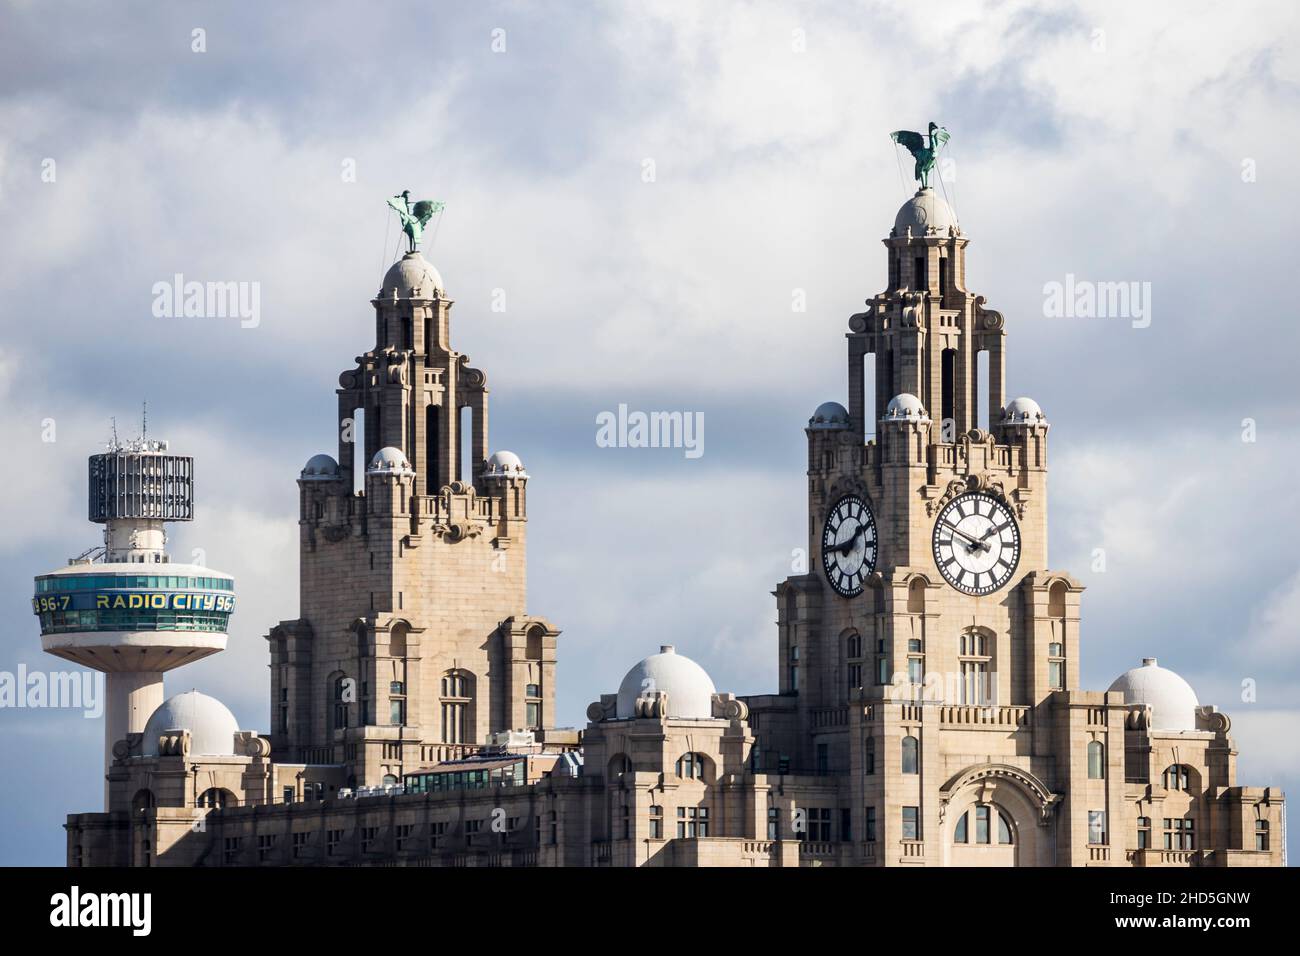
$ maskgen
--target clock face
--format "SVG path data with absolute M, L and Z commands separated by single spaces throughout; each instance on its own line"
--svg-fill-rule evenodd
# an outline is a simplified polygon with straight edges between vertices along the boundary
M 980 493 L 965 493 L 953 499 L 940 512 L 934 529 L 932 544 L 935 563 L 943 576 L 956 590 L 973 595 L 989 594 L 1005 585 L 1017 567 L 1020 554 L 1020 538 L 1018 526 L 1009 508 L 995 497 Z
M 836 592 L 845 597 L 852 597 L 862 593 L 865 577 L 874 570 L 878 549 L 877 531 L 873 513 L 865 501 L 856 495 L 847 495 L 839 500 L 829 513 L 824 527 L 822 560 L 827 579 Z

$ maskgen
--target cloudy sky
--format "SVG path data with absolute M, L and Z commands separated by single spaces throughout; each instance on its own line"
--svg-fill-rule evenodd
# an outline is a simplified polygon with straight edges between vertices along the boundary
M 49 668 L 29 606 L 31 579 L 99 540 L 85 517 L 84 460 L 108 437 L 110 418 L 131 433 L 147 399 L 150 433 L 197 457 L 199 518 L 172 536 L 177 557 L 202 547 L 210 564 L 236 575 L 241 597 L 227 652 L 168 677 L 168 693 L 196 686 L 225 700 L 246 728 L 268 727 L 266 628 L 297 613 L 297 472 L 312 453 L 332 450 L 336 376 L 373 342 L 372 297 L 395 246 L 386 197 L 404 188 L 448 203 L 428 252 L 454 297 L 453 342 L 490 376 L 492 447 L 517 451 L 530 470 L 530 608 L 561 626 L 560 721 L 571 724 L 637 660 L 667 640 L 708 667 L 721 690 L 758 693 L 776 687 L 773 589 L 804 540 L 804 423 L 820 401 L 846 399 L 846 319 L 885 284 L 884 237 L 911 185 L 887 131 L 941 122 L 952 132 L 947 190 L 970 237 L 967 284 L 1008 317 L 1009 394 L 1032 394 L 1052 420 L 1051 564 L 1084 580 L 1083 686 L 1100 690 L 1144 655 L 1156 655 L 1232 716 L 1242 783 L 1300 786 L 1300 595 L 1296 314 L 1285 295 L 1295 262 L 1297 107 L 1296 5 L 1275 1 L 1244 17 L 1219 4 L 885 3 L 318 3 L 307 5 L 0 3 L 0 428 L 8 479 L 0 500 L 0 669 Z M 62 863 L 64 813 L 98 808 L 102 726 L 72 711 L 0 710 L 0 863 Z M 705 413 L 705 454 L 596 447 L 595 416 L 619 406 Z M 174 276 L 260 283 L 261 320 L 155 318 L 151 288 Z M 1043 286 L 1066 278 L 1151 283 L 1151 320 L 1045 317 Z

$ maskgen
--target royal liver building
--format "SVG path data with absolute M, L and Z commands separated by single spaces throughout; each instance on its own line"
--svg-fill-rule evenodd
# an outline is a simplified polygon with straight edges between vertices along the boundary
M 888 282 L 848 324 L 848 404 L 823 403 L 806 426 L 810 571 L 777 585 L 776 692 L 744 698 L 718 692 L 707 672 L 670 645 L 643 659 L 592 703 L 580 731 L 552 726 L 558 629 L 525 608 L 528 473 L 518 455 L 490 451 L 486 377 L 450 345 L 450 301 L 439 273 L 414 250 L 390 269 L 372 305 L 376 343 L 338 381 L 339 454 L 314 456 L 300 475 L 301 594 L 298 614 L 270 629 L 270 730 L 244 731 L 221 703 L 195 691 L 166 701 L 141 733 L 130 733 L 113 748 L 107 811 L 68 817 L 68 862 L 81 865 L 758 866 L 1275 866 L 1284 862 L 1284 797 L 1278 789 L 1239 786 L 1229 716 L 1200 701 L 1180 676 L 1147 658 L 1102 691 L 1080 690 L 1080 582 L 1047 566 L 1048 419 L 1032 399 L 1005 400 L 1006 322 L 967 287 L 966 238 L 951 208 L 926 185 L 901 207 L 884 241 Z M 432 203 L 399 208 L 414 246 Z M 929 173 L 923 137 L 907 134 L 919 174 Z

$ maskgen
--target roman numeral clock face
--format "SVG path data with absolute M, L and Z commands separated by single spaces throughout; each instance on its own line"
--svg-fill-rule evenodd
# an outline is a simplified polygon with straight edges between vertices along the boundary
M 823 537 L 823 567 L 829 583 L 836 592 L 845 597 L 853 597 L 862 593 L 866 576 L 874 570 L 878 549 L 877 531 L 873 513 L 865 501 L 858 496 L 849 495 L 840 499 L 832 509 L 826 520 Z
M 945 579 L 957 590 L 970 595 L 985 595 L 997 590 L 1007 583 L 1018 564 L 1020 553 L 1020 536 L 1018 526 L 1009 508 L 995 497 L 979 493 L 961 494 L 947 504 L 939 514 L 933 533 L 933 552 L 936 565 Z

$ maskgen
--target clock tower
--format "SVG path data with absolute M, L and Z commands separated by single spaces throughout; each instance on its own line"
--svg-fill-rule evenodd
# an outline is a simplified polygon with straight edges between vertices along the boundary
M 1032 399 L 1005 400 L 1005 319 L 968 288 L 965 256 L 969 242 L 949 204 L 927 186 L 902 205 L 886 238 L 887 285 L 847 322 L 848 404 L 823 403 L 808 423 L 808 544 L 811 570 L 777 586 L 781 694 L 750 701 L 763 735 L 758 765 L 819 774 L 846 774 L 858 793 L 852 805 L 877 807 L 886 841 L 905 840 L 901 805 L 922 825 L 941 814 L 940 782 L 949 771 L 943 732 L 965 721 L 1022 722 L 1057 691 L 1077 691 L 1080 582 L 1047 566 L 1047 419 Z M 1023 747 L 1044 749 L 1046 742 L 1025 740 Z
M 271 629 L 272 741 L 277 757 L 290 762 L 343 765 L 349 786 L 395 784 L 410 770 L 474 752 L 495 734 L 516 729 L 542 735 L 554 722 L 554 681 L 558 630 L 545 619 L 526 613 L 527 473 L 520 458 L 507 450 L 489 454 L 487 376 L 451 345 L 451 301 L 439 272 L 414 249 L 392 265 L 372 303 L 375 344 L 340 375 L 337 397 L 338 456 L 314 455 L 300 474 L 300 615 Z

